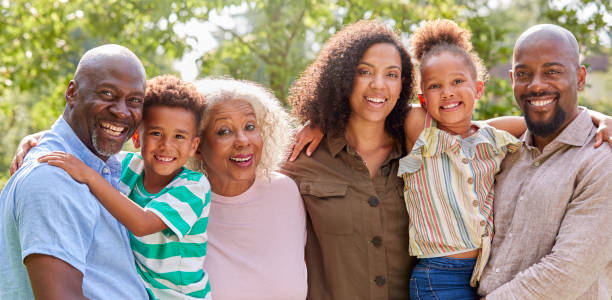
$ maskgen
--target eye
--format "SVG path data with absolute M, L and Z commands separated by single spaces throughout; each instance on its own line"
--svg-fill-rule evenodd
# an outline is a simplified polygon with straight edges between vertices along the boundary
M 103 90 L 99 93 L 105 98 L 113 98 L 113 93 L 111 91 L 107 90 Z
M 516 78 L 523 78 L 527 77 L 527 72 L 523 71 L 517 71 L 513 73 Z
M 371 75 L 372 73 L 371 71 L 364 69 L 359 70 L 357 71 L 359 75 Z
M 153 131 L 149 132 L 149 135 L 156 136 L 161 136 L 162 134 L 161 132 L 157 131 Z
M 126 101 L 134 103 L 139 104 L 143 102 L 143 99 L 139 97 L 131 97 Z
M 462 79 L 455 79 L 453 82 L 453 84 L 458 85 L 464 82 L 464 80 Z
M 432 84 L 427 87 L 429 89 L 436 89 L 440 88 L 440 85 L 438 84 Z
M 390 73 L 386 75 L 389 77 L 392 78 L 399 78 L 399 74 L 395 73 Z
M 177 139 L 185 139 L 185 136 L 181 134 L 176 134 L 175 137 Z
M 225 128 L 219 128 L 221 129 L 217 130 L 216 134 L 220 136 L 223 136 L 228 134 L 232 132 L 229 129 Z
M 560 71 L 554 70 L 550 70 L 546 71 L 546 74 L 549 75 L 556 75 L 561 73 Z
M 245 130 L 250 131 L 252 131 L 256 129 L 256 128 L 255 124 L 251 123 L 249 123 L 245 126 Z

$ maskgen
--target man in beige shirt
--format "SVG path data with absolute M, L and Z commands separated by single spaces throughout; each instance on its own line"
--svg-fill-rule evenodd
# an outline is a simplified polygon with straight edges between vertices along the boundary
M 521 151 L 507 156 L 496 179 L 494 210 L 495 230 L 490 259 L 480 280 L 479 294 L 489 299 L 610 299 L 610 288 L 607 284 L 608 275 L 612 269 L 612 150 L 608 147 L 593 148 L 596 130 L 587 112 L 577 106 L 577 93 L 584 87 L 586 74 L 584 66 L 579 65 L 579 53 L 577 41 L 569 31 L 554 25 L 535 25 L 522 34 L 515 44 L 511 77 L 515 97 L 525 116 L 528 128 L 522 139 Z

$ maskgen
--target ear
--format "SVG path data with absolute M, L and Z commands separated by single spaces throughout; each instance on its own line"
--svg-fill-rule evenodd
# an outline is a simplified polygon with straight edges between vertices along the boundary
M 139 127 L 134 133 L 132 137 L 131 138 L 133 144 L 136 149 L 140 148 L 141 141 L 140 140 L 141 137 L 140 136 L 141 127 Z
M 425 97 L 422 95 L 424 94 L 417 94 L 417 96 L 421 105 L 422 108 L 425 108 L 425 102 L 426 104 Z
M 508 73 L 509 71 L 509 76 L 511 84 L 514 85 L 513 70 L 509 70 Z
M 69 107 L 73 107 L 74 105 L 77 101 L 76 97 L 77 89 L 77 85 L 75 81 L 71 80 L 65 92 L 65 97 L 66 103 Z
M 199 150 L 198 151 L 200 141 L 200 137 L 195 137 L 193 139 L 190 151 L 190 156 L 194 156 Z
M 581 65 L 577 71 L 577 87 L 579 91 L 582 91 L 583 90 L 586 83 L 586 71 L 587 73 L 585 66 Z
M 480 98 L 483 96 L 484 92 L 484 82 L 479 80 L 476 83 L 476 91 L 475 100 L 481 99 Z
M 194 155 L 195 157 L 196 158 L 201 161 L 204 161 L 204 159 L 203 155 L 201 151 L 201 147 L 197 147 L 197 148 Z

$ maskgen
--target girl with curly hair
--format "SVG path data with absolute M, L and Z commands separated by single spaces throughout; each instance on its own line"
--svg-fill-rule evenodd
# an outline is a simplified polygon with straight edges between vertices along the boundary
M 396 176 L 404 140 L 403 121 L 408 110 L 414 83 L 412 64 L 408 53 L 396 34 L 384 24 L 374 21 L 362 21 L 346 27 L 329 39 L 314 61 L 294 84 L 289 99 L 298 118 L 327 133 L 320 147 L 310 156 L 301 156 L 296 160 L 285 164 L 284 171 L 297 182 L 307 210 L 307 229 L 306 260 L 308 268 L 308 299 L 409 299 L 409 276 L 415 260 L 408 253 L 408 217 L 402 197 L 402 181 Z

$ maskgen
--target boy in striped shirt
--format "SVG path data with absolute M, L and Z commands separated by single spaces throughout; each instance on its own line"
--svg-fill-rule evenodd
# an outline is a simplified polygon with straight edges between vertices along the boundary
M 153 78 L 148 82 L 143 108 L 143 122 L 133 140 L 136 148 L 141 147 L 141 153 L 121 153 L 122 171 L 119 193 L 97 173 L 71 154 L 56 152 L 43 156 L 38 160 L 62 168 L 76 180 L 86 184 L 108 211 L 130 231 L 131 246 L 135 256 L 137 270 L 144 282 L 151 299 L 210 299 L 210 286 L 207 274 L 202 268 L 206 252 L 208 215 L 210 204 L 210 184 L 202 174 L 183 167 L 188 158 L 194 155 L 199 143 L 200 120 L 206 101 L 192 84 L 184 82 L 173 76 L 166 75 Z M 103 130 L 108 134 L 118 136 L 125 128 L 100 121 L 101 125 L 108 124 Z M 102 97 L 113 97 L 113 90 L 101 90 Z

